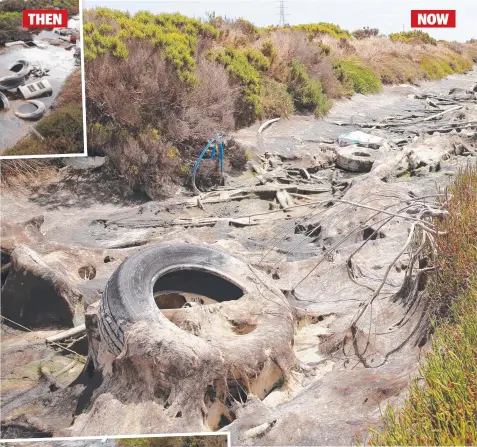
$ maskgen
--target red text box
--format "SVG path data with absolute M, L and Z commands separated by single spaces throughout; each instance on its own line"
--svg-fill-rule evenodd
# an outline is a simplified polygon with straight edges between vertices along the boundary
M 68 23 L 68 10 L 23 10 L 23 28 L 63 28 L 67 27 Z
M 411 28 L 456 28 L 456 10 L 411 10 Z

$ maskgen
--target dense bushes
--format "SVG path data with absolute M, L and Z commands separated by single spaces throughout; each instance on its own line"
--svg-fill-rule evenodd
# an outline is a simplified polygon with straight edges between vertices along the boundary
M 448 61 L 437 56 L 431 55 L 429 56 L 424 56 L 421 58 L 421 62 L 420 66 L 426 74 L 426 78 L 433 80 L 440 79 L 454 72 L 450 65 Z
M 236 117 L 239 124 L 244 125 L 252 123 L 262 115 L 262 109 L 260 100 L 261 86 L 260 70 L 265 70 L 269 68 L 269 61 L 262 53 L 252 50 L 236 50 L 230 44 L 222 51 L 211 52 L 210 57 L 224 66 L 228 72 L 232 75 L 235 82 L 241 86 L 242 93 L 236 108 Z
M 293 26 L 291 29 L 295 31 L 303 30 L 306 31 L 309 38 L 313 38 L 324 35 L 328 35 L 332 37 L 337 39 L 342 38 L 351 39 L 351 34 L 347 31 L 342 29 L 337 25 L 329 23 L 322 22 L 317 24 L 305 24 Z
M 356 93 L 367 94 L 378 92 L 382 87 L 380 79 L 374 74 L 372 70 L 357 59 L 350 58 L 348 59 L 340 60 L 335 63 L 334 67 L 336 71 L 338 78 L 350 94 Z
M 251 124 L 259 119 L 290 116 L 294 111 L 324 116 L 331 106 L 330 98 L 337 98 L 357 92 L 365 94 L 380 91 L 381 83 L 410 82 L 433 76 L 434 59 L 429 62 L 423 57 L 442 58 L 454 73 L 468 68 L 468 46 L 412 45 L 405 42 L 427 42 L 423 33 L 400 34 L 396 42 L 375 35 L 379 32 L 373 29 L 356 30 L 354 40 L 350 33 L 336 25 L 325 23 L 280 27 L 258 28 L 244 19 L 233 20 L 210 14 L 207 21 L 192 19 L 179 14 L 126 13 L 100 8 L 85 13 L 85 46 L 89 148 L 91 153 L 108 154 L 131 187 L 148 190 L 151 195 L 162 194 L 152 183 L 176 185 L 187 181 L 193 163 L 206 142 L 220 132 L 227 132 Z M 229 164 L 240 169 L 246 162 L 245 152 L 236 146 L 225 155 L 238 162 Z M 125 161 L 136 167 L 128 170 Z M 176 153 L 177 157 L 167 157 L 168 153 Z
M 419 31 L 410 31 L 395 33 L 391 33 L 389 36 L 390 40 L 394 42 L 401 42 L 411 44 L 424 44 L 437 45 L 437 41 L 426 33 L 422 31 L 418 30 Z
M 323 116 L 328 112 L 331 106 L 331 103 L 323 92 L 320 82 L 311 78 L 307 73 L 306 68 L 302 63 L 295 59 L 292 62 L 290 73 L 289 90 L 293 97 L 297 111 L 308 111 L 313 113 L 317 116 Z
M 288 93 L 286 85 L 269 78 L 265 78 L 263 82 L 260 101 L 261 101 L 262 114 L 263 118 L 288 117 L 292 115 L 294 111 L 293 97 Z
M 6 42 L 20 40 L 31 40 L 32 36 L 31 32 L 27 30 L 22 28 L 22 14 L 19 12 L 0 12 L 0 46 L 4 45 Z M 0 2 L 0 7 L 2 4 Z
M 54 9 L 52 8 L 67 9 L 70 14 L 77 14 L 79 11 L 79 0 L 3 0 L 0 4 L 0 13 L 5 12 L 10 12 L 27 10 L 44 9 Z
M 378 36 L 379 32 L 380 31 L 376 28 L 363 27 L 352 32 L 352 36 L 359 40 L 371 37 Z
M 92 61 L 99 55 L 109 51 L 113 55 L 121 60 L 128 56 L 128 51 L 124 41 L 131 38 L 145 39 L 161 52 L 165 60 L 169 62 L 175 69 L 180 80 L 192 85 L 196 83 L 195 71 L 196 65 L 195 55 L 198 37 L 213 38 L 218 37 L 218 31 L 212 26 L 195 19 L 191 19 L 179 14 L 165 14 L 157 15 L 144 11 L 138 13 L 131 17 L 127 14 L 102 8 L 95 12 L 98 22 L 111 21 L 115 23 L 115 27 L 102 28 L 94 22 L 90 22 L 84 26 L 85 58 Z M 117 33 L 112 32 L 117 27 Z

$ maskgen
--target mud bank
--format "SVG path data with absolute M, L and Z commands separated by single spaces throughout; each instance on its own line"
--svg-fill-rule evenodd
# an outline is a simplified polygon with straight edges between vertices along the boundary
M 35 305 L 37 320 L 27 322 L 33 332 L 11 331 L 2 350 L 2 382 L 16 384 L 3 393 L 2 434 L 25 436 L 32 431 L 66 436 L 166 432 L 231 431 L 233 445 L 348 445 L 366 437 L 369 425 L 379 424 L 380 410 L 389 402 L 400 402 L 417 367 L 421 351 L 427 347 L 425 249 L 432 239 L 432 217 L 443 215 L 438 196 L 461 166 L 477 161 L 477 72 L 418 87 L 397 86 L 377 95 L 337 102 L 326 120 L 297 117 L 275 123 L 258 135 L 258 124 L 233 136 L 254 155 L 249 171 L 237 178 L 227 178 L 226 186 L 200 195 L 200 200 L 186 191 L 174 198 L 156 203 L 125 195 L 120 179 L 107 179 L 100 162 L 93 166 L 71 162 L 54 179 L 31 188 L 2 190 L 2 264 L 9 264 L 2 291 L 3 303 L 25 302 L 23 312 L 12 305 L 9 318 L 20 323 L 29 306 Z M 348 172 L 335 164 L 342 148 L 337 141 L 341 134 L 360 130 L 385 139 L 378 147 L 347 146 L 355 153 L 371 153 L 373 162 L 363 172 Z M 191 277 L 158 276 L 139 266 L 156 249 L 170 257 L 186 258 Z M 125 305 L 122 286 L 145 274 L 153 292 L 140 295 L 149 310 L 143 313 Z M 42 344 L 52 331 L 61 331 L 85 323 L 85 332 L 61 340 L 60 346 Z M 204 248 L 206 271 L 230 282 L 226 288 L 214 278 L 212 290 L 196 286 L 209 283 L 194 256 Z M 79 357 L 63 349 L 88 334 L 88 356 Z M 57 313 L 41 312 L 44 295 L 36 291 L 46 289 Z M 13 360 L 19 359 L 34 372 L 27 382 Z M 47 360 L 51 374 L 37 373 Z M 65 363 L 72 363 L 69 373 L 54 374 L 65 369 Z M 25 337 L 38 339 L 37 344 L 21 342 Z M 21 285 L 21 278 L 27 275 L 31 282 Z M 100 301 L 109 280 L 107 298 Z M 121 330 L 112 324 L 121 318 Z M 122 273 L 113 274 L 124 261 Z

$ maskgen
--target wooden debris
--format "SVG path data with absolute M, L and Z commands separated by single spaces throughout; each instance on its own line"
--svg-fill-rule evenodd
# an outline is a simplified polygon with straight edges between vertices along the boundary
M 85 324 L 82 324 L 71 329 L 61 332 L 50 337 L 46 338 L 47 343 L 57 343 L 64 340 L 75 336 L 82 335 L 86 333 L 86 329 Z

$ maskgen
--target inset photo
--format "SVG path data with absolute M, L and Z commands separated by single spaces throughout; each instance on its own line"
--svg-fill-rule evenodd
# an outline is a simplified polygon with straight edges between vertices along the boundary
M 211 434 L 207 435 L 203 434 L 197 435 L 193 434 L 183 435 L 138 435 L 126 436 L 104 437 L 56 438 L 18 439 L 2 441 L 0 447 L 226 447 L 230 446 L 229 437 L 228 433 L 218 434 Z
M 82 65 L 82 0 L 1 0 L 0 5 L 0 159 L 9 158 L 36 158 L 86 155 L 84 96 Z

